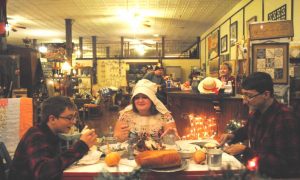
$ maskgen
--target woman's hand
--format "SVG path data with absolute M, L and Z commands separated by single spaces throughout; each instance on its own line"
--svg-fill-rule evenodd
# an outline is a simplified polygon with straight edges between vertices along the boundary
M 114 132 L 114 136 L 118 141 L 122 142 L 128 139 L 128 137 L 130 129 L 127 123 L 119 121 L 118 120 L 115 126 Z

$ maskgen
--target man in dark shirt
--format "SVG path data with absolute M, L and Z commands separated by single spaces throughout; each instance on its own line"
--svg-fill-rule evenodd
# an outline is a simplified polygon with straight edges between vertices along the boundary
M 157 84 L 158 85 L 158 89 L 156 94 L 157 98 L 163 102 L 165 104 L 167 104 L 167 96 L 165 91 L 166 87 L 166 83 L 163 76 L 164 72 L 164 68 L 162 66 L 158 65 L 154 68 L 154 71 L 148 72 L 143 78 L 143 79 L 147 79 Z
M 67 97 L 59 96 L 55 96 L 49 98 L 43 102 L 41 113 L 42 117 L 41 124 L 38 125 L 29 129 L 20 141 L 15 152 L 13 161 L 10 170 L 9 179 L 14 180 L 36 180 L 61 179 L 64 170 L 73 163 L 83 157 L 88 152 L 89 148 L 96 143 L 97 136 L 93 130 L 89 130 L 82 134 L 79 141 L 78 141 L 69 149 L 64 152 L 60 152 L 58 133 L 68 133 L 71 128 L 76 122 L 76 105 Z
M 269 74 L 261 72 L 257 72 L 252 74 L 244 80 L 242 84 L 243 102 L 249 106 L 249 119 L 245 126 L 230 134 L 225 134 L 221 136 L 220 143 L 222 145 L 226 142 L 234 143 L 241 142 L 248 140 L 249 142 L 247 147 L 240 144 L 234 144 L 225 149 L 224 151 L 234 155 L 240 153 L 243 149 L 249 160 L 250 159 L 256 157 L 257 161 L 258 172 L 263 176 L 275 178 L 293 178 L 300 177 L 300 167 L 299 169 L 300 160 L 299 121 L 295 117 L 293 112 L 286 106 L 278 102 L 274 97 L 273 82 L 271 77 Z

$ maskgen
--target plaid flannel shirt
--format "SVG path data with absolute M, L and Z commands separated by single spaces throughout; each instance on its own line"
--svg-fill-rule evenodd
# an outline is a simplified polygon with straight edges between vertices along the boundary
M 30 128 L 23 137 L 17 147 L 12 164 L 10 168 L 10 172 L 9 177 L 10 180 L 35 180 L 58 179 L 62 179 L 63 170 L 82 157 L 88 152 L 89 148 L 84 142 L 80 140 L 75 143 L 70 149 L 64 152 L 60 152 L 59 144 L 59 140 L 58 136 L 51 131 L 47 125 L 43 125 Z
M 247 124 L 243 127 L 234 132 L 235 137 L 233 141 L 234 142 L 249 140 L 249 150 L 251 151 L 252 157 L 257 156 L 259 159 L 258 165 L 260 174 L 275 178 L 279 178 L 300 177 L 300 137 L 299 120 L 296 119 L 293 112 L 286 106 L 274 100 L 273 104 L 262 114 L 258 111 L 250 115 Z

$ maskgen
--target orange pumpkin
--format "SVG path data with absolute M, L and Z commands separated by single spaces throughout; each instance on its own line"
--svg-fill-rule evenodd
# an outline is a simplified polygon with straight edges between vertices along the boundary
M 206 156 L 205 152 L 201 151 L 203 150 L 198 150 L 193 154 L 193 158 L 195 162 L 195 163 L 199 164 L 203 162 L 206 158 Z
M 104 161 L 105 161 L 106 165 L 110 167 L 115 166 L 117 166 L 118 165 L 121 158 L 119 153 L 115 152 L 110 152 L 112 153 L 107 154 Z

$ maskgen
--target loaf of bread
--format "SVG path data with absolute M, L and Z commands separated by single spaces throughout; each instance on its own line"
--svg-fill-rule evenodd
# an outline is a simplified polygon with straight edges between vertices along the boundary
M 175 150 L 154 150 L 152 151 L 145 151 L 138 154 L 135 158 L 136 163 L 140 166 L 142 167 L 149 168 L 167 168 L 171 167 L 180 166 L 181 164 L 181 158 L 179 153 Z

